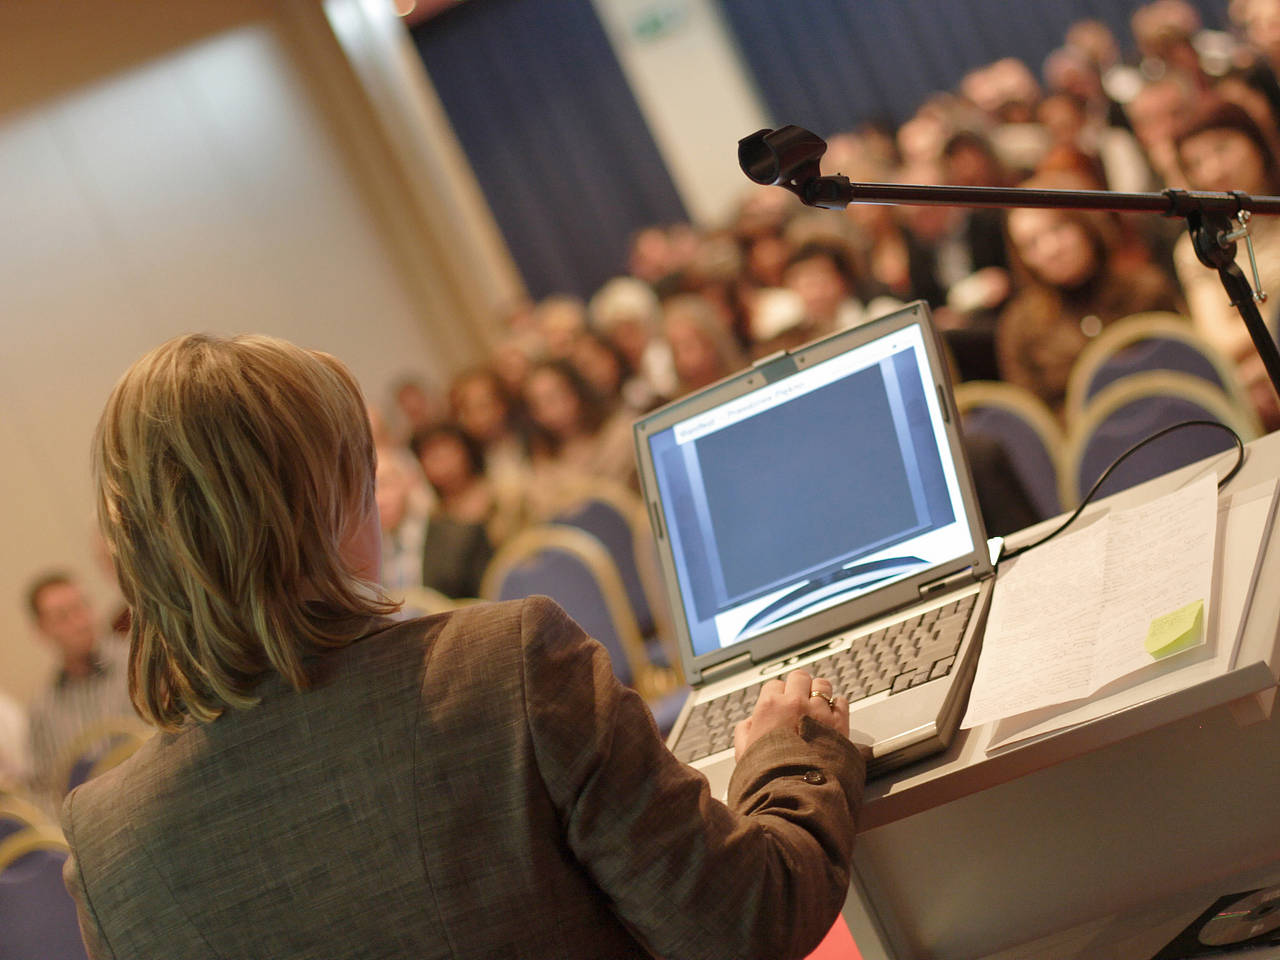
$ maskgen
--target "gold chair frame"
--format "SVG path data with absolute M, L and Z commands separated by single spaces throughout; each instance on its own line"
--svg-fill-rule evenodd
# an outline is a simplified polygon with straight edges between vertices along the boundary
M 20 858 L 36 850 L 54 850 L 69 854 L 69 847 L 61 832 L 53 828 L 31 827 L 13 834 L 0 842 L 0 871 L 4 870 Z
M 675 688 L 673 680 L 664 675 L 669 673 L 650 663 L 646 654 L 644 644 L 620 575 L 607 549 L 593 536 L 577 528 L 555 524 L 538 524 L 525 529 L 506 542 L 493 557 L 482 578 L 480 592 L 483 599 L 498 600 L 504 579 L 519 564 L 545 550 L 558 550 L 569 554 L 581 562 L 595 578 L 616 631 L 636 688 L 648 700 Z
M 51 817 L 34 803 L 15 793 L 1 793 L 0 798 L 0 817 L 11 819 L 23 823 L 26 827 L 47 828 L 55 828 L 56 824 Z
M 1197 350 L 1210 362 L 1224 386 L 1221 390 L 1255 421 L 1255 429 L 1261 430 L 1247 395 L 1231 362 L 1198 334 L 1185 317 L 1168 311 L 1149 311 L 1132 315 L 1108 325 L 1081 352 L 1070 371 L 1064 405 L 1064 416 L 1069 426 L 1077 423 L 1092 402 L 1087 393 L 1090 384 L 1100 367 L 1109 359 L 1129 346 L 1151 339 L 1177 340 Z M 1151 370 L 1142 372 L 1179 372 Z
M 675 638 L 674 623 L 658 560 L 656 545 L 647 507 L 639 494 L 615 482 L 599 479 L 586 479 L 575 482 L 567 489 L 558 506 L 558 511 L 567 511 L 589 500 L 599 500 L 610 504 L 626 521 L 631 531 L 633 555 L 643 593 L 653 618 L 658 641 L 665 652 L 677 685 L 684 684 L 683 670 Z

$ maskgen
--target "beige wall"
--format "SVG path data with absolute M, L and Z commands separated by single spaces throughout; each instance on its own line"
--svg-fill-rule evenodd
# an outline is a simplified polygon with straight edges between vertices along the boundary
M 34 573 L 54 565 L 81 574 L 104 606 L 110 590 L 90 559 L 90 492 L 86 453 L 94 423 L 110 386 L 130 361 L 161 340 L 186 330 L 263 331 L 333 352 L 348 362 L 372 397 L 382 399 L 390 382 L 408 372 L 439 380 L 483 351 L 485 312 L 518 284 L 480 216 L 478 243 L 492 244 L 461 274 L 448 259 L 467 253 L 469 232 L 429 218 L 430 193 L 405 188 L 414 181 L 413 156 L 385 132 L 400 119 L 386 105 L 374 106 L 320 5 L 302 0 L 221 0 L 211 3 L 10 0 L 0 6 L 0 57 L 7 81 L 0 86 L 0 434 L 6 468 L 0 472 L 0 523 L 7 545 L 0 553 L 0 689 L 26 701 L 43 684 L 50 662 L 36 643 L 22 607 L 22 589 Z M 430 100 L 420 77 L 400 81 L 419 108 Z M 421 153 L 448 131 L 422 129 Z M 378 5 L 353 0 L 352 10 L 366 14 Z

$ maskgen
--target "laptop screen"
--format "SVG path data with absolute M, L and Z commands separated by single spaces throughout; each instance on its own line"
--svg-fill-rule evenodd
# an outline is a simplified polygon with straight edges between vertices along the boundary
M 756 376 L 748 391 L 709 407 L 694 403 L 686 415 L 644 437 L 657 487 L 688 636 L 695 657 L 729 648 L 974 551 L 974 540 L 925 346 L 926 329 L 915 321 L 828 357 L 807 362 L 802 350 L 779 376 Z

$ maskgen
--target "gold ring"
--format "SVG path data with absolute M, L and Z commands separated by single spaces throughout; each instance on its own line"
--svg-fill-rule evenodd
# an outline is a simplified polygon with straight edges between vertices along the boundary
M 834 696 L 829 696 L 817 690 L 813 690 L 810 694 L 810 698 L 819 697 L 826 701 L 830 709 L 834 709 Z

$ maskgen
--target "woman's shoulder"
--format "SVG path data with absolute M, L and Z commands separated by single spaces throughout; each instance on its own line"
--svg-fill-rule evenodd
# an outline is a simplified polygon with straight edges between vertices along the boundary
M 388 622 L 350 649 L 353 655 L 396 660 L 413 660 L 432 655 L 434 648 L 459 646 L 471 648 L 501 641 L 520 632 L 524 599 L 510 601 L 469 603 L 446 612 Z

